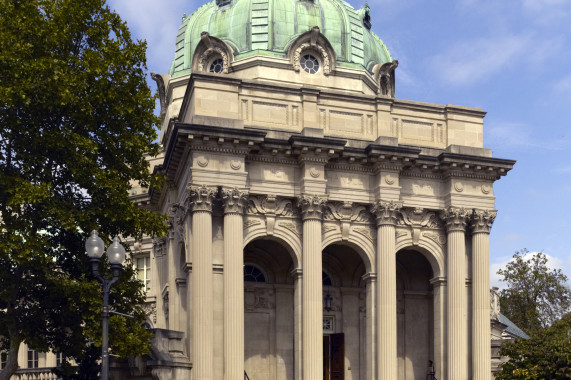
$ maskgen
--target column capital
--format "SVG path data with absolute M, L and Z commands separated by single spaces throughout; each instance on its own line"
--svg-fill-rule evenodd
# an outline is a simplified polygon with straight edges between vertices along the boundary
M 379 200 L 371 206 L 371 212 L 374 216 L 375 214 L 377 226 L 388 225 L 395 225 L 400 211 L 402 207 L 402 202 L 388 201 L 390 202 Z
M 324 208 L 327 200 L 327 198 L 322 196 L 316 195 L 311 196 L 303 195 L 298 198 L 297 204 L 301 211 L 303 220 L 322 220 Z
M 453 207 L 449 207 L 441 211 L 440 218 L 446 223 L 446 227 L 448 232 L 457 231 L 465 232 L 468 219 L 469 219 L 470 215 L 469 211 L 463 208 Z
M 214 199 L 215 200 L 218 189 L 213 187 L 208 187 L 205 185 L 200 186 L 189 186 L 188 191 L 188 199 L 189 207 L 192 213 L 200 211 L 207 212 L 212 212 Z
M 471 228 L 473 234 L 480 233 L 484 233 L 489 234 L 493 223 L 497 214 L 497 210 L 484 210 L 474 209 L 471 218 Z
M 248 201 L 248 191 L 239 190 L 236 186 L 234 189 L 222 189 L 221 193 L 222 197 L 222 202 L 224 214 L 238 214 L 242 215 L 247 205 Z

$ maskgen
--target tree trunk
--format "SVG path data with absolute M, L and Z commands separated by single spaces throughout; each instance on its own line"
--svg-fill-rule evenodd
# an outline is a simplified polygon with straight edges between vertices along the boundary
M 5 368 L 0 371 L 0 380 L 9 380 L 14 373 L 15 373 L 18 368 L 18 355 L 21 339 L 17 339 L 12 336 L 10 338 L 10 348 L 7 354 L 7 358 Z

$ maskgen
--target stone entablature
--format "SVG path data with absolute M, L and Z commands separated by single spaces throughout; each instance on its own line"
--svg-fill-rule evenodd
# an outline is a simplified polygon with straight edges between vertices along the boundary
M 181 122 L 196 123 L 202 118 L 225 118 L 238 128 L 252 128 L 293 133 L 300 133 L 304 127 L 320 129 L 328 136 L 374 141 L 380 137 L 395 137 L 396 143 L 431 148 L 444 149 L 451 145 L 483 148 L 483 119 L 485 112 L 476 108 L 415 102 L 391 98 L 371 93 L 360 91 L 354 93 L 319 87 L 309 87 L 305 84 L 289 84 L 285 86 L 262 81 L 235 78 L 231 75 L 225 76 L 204 73 L 197 73 L 170 82 L 167 95 L 169 102 L 162 133 L 162 142 L 166 145 L 170 118 L 177 117 Z M 342 88 L 354 88 L 363 83 L 361 79 L 337 78 L 346 84 Z M 477 154 L 491 156 L 490 151 L 481 149 Z M 288 74 L 288 70 L 276 73 L 276 79 Z

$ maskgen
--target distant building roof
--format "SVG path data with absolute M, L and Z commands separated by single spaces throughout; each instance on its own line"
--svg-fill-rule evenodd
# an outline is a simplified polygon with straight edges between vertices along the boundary
M 499 321 L 507 326 L 506 330 L 505 330 L 507 333 L 520 338 L 529 339 L 530 337 L 510 320 L 504 315 L 501 312 L 499 315 Z

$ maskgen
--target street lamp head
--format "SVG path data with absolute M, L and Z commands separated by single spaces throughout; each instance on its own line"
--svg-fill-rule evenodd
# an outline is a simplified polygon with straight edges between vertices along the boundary
M 92 259 L 100 259 L 103 254 L 105 250 L 104 243 L 102 239 L 98 236 L 98 232 L 94 229 L 86 241 L 85 246 L 88 256 Z
M 110 264 L 122 265 L 122 264 L 125 259 L 125 250 L 117 236 L 114 236 L 112 244 L 108 248 L 107 253 Z

